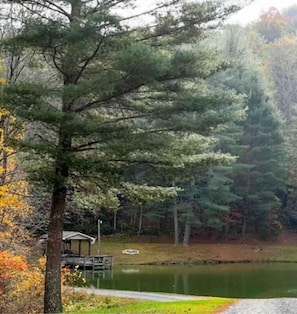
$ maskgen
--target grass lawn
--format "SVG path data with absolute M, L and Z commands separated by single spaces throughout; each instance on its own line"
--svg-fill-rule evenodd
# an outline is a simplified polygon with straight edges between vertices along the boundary
M 172 302 L 165 302 L 143 301 L 138 301 L 130 302 L 125 299 L 117 299 L 117 302 L 110 302 L 105 303 L 102 301 L 99 302 L 97 307 L 90 308 L 87 302 L 83 303 L 80 303 L 80 309 L 73 311 L 67 311 L 67 313 L 72 314 L 104 314 L 102 313 L 110 314 L 138 314 L 142 313 L 157 314 L 183 314 L 187 313 L 204 314 L 215 314 L 219 313 L 233 303 L 235 300 L 223 298 L 210 298 L 203 300 L 184 301 Z M 122 302 L 118 300 L 122 300 Z
M 154 242 L 154 239 L 146 238 L 139 238 L 119 237 L 103 238 L 101 245 L 101 253 L 114 256 L 114 263 L 118 265 L 154 264 L 179 263 L 184 264 L 188 263 L 225 261 L 226 262 L 235 261 L 233 262 L 248 261 L 278 261 L 297 262 L 297 251 L 296 247 L 297 241 L 297 235 L 296 238 L 281 238 L 274 241 L 260 241 L 254 240 L 242 241 L 225 241 L 213 243 L 192 243 L 189 247 L 175 246 L 169 242 Z M 121 252 L 126 249 L 136 249 L 140 251 L 140 255 L 126 255 Z M 97 244 L 91 246 L 91 254 L 97 254 Z M 87 247 L 82 247 L 82 252 L 87 255 Z

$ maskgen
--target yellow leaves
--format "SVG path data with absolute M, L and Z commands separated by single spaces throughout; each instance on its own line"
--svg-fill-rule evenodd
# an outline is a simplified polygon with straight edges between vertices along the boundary
M 37 293 L 40 297 L 43 293 L 44 277 L 44 275 L 39 269 L 32 267 L 24 271 L 22 271 L 19 275 L 20 279 L 15 288 L 13 294 L 15 297 L 25 295 L 23 294 L 30 296 Z
M 6 168 L 0 166 L 0 181 L 3 185 L 0 185 L 0 223 L 2 227 L 0 231 L 0 242 L 10 244 L 19 236 L 17 230 L 21 227 L 18 227 L 18 221 L 23 218 L 30 214 L 31 210 L 30 206 L 26 203 L 26 197 L 28 194 L 28 185 L 25 181 L 18 179 L 15 165 L 13 159 L 8 159 L 8 164 L 7 162 Z
M 15 216 L 16 215 L 20 217 L 23 217 L 28 214 L 29 208 L 27 204 L 24 200 L 24 196 L 28 193 L 27 192 L 26 188 L 23 186 L 23 182 L 16 182 L 9 184 L 1 186 L 0 187 L 0 218 L 4 212 L 9 209 L 11 215 Z
M 0 77 L 0 85 L 3 85 L 7 83 L 7 81 L 4 77 Z M 4 62 L 0 61 L 0 72 L 1 74 L 4 70 L 3 63 Z
M 62 284 L 65 286 L 70 286 L 72 287 L 77 286 L 81 286 L 85 284 L 86 283 L 86 279 L 83 277 L 83 273 L 82 272 L 78 270 L 78 266 L 76 266 L 72 272 L 68 267 L 62 268 L 61 275 Z
M 44 273 L 42 269 L 28 264 L 22 255 L 15 255 L 7 251 L 2 250 L 0 253 L 0 313 L 42 313 L 42 303 L 44 288 Z
M 27 183 L 23 180 L 23 176 L 18 169 L 13 148 L 8 145 L 7 137 L 12 136 L 15 141 L 22 136 L 23 129 L 20 128 L 16 120 L 6 108 L 0 108 L 0 227 L 0 243 L 6 247 L 13 247 L 24 238 L 25 233 L 21 226 L 21 222 L 23 218 L 30 214 L 31 210 L 30 206 L 26 203 L 26 197 L 28 193 Z M 0 59 L 0 98 L 1 96 L 1 85 L 8 84 L 3 74 L 4 68 Z
M 0 108 L 0 118 L 3 118 L 1 117 L 6 116 L 10 114 L 9 111 L 3 108 Z

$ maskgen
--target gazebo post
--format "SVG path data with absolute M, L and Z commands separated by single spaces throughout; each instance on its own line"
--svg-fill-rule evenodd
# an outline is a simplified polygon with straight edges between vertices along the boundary
M 81 240 L 79 240 L 79 256 L 81 256 Z
M 88 241 L 88 254 L 90 257 L 91 253 L 90 255 L 91 251 L 90 247 L 91 247 L 90 241 Z

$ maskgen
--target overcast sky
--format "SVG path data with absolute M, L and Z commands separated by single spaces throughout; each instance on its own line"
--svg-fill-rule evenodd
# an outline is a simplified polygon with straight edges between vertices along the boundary
M 266 11 L 271 7 L 275 7 L 280 11 L 284 8 L 286 8 L 294 4 L 297 4 L 297 0 L 255 0 L 249 5 L 248 5 L 242 10 L 230 19 L 235 23 L 239 23 L 244 25 L 258 18 L 262 13 Z M 146 10 L 154 6 L 153 4 L 159 0 L 136 0 L 139 7 L 140 11 Z M 239 3 L 241 0 L 226 0 L 232 3 Z M 202 0 L 190 0 L 193 1 L 204 1 Z
M 247 6 L 242 10 L 234 16 L 231 19 L 232 22 L 237 22 L 241 24 L 246 24 L 258 18 L 260 14 L 266 11 L 271 7 L 274 7 L 281 11 L 283 9 L 289 7 L 294 4 L 297 5 L 297 0 L 254 0 L 251 4 Z

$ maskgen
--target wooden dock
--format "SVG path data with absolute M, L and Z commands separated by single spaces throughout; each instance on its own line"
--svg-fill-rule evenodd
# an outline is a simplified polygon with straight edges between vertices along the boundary
M 87 270 L 93 270 L 94 272 L 98 271 L 111 270 L 113 266 L 113 256 L 109 255 L 101 255 L 87 256 L 83 256 L 71 254 L 63 254 L 62 257 L 62 265 L 72 268 L 76 267 L 77 265 L 80 269 Z

